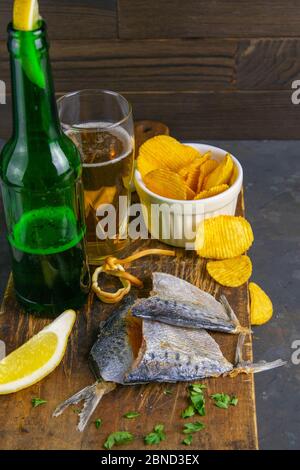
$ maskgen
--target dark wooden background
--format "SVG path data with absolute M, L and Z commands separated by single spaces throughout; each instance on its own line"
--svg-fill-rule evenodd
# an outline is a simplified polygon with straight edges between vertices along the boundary
M 291 104 L 291 82 L 300 77 L 300 0 L 108 0 L 40 0 L 41 11 L 49 26 L 52 60 L 58 93 L 89 87 L 108 88 L 123 92 L 133 104 L 135 117 L 159 119 L 167 123 L 176 136 L 186 139 L 231 139 L 300 138 L 300 107 Z M 5 28 L 11 16 L 12 0 L 0 0 L 0 79 L 9 82 L 9 69 L 5 44 Z M 9 106 L 0 106 L 0 137 L 7 137 L 10 127 Z

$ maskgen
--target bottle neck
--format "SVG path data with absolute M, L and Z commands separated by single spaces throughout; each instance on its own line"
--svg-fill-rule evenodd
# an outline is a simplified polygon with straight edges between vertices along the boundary
M 12 85 L 13 111 L 13 132 L 15 137 L 27 140 L 33 140 L 38 136 L 39 139 L 56 140 L 61 132 L 56 103 L 47 43 L 45 23 L 42 23 L 41 28 L 35 31 L 26 32 L 13 30 L 9 25 L 9 35 L 8 46 L 10 54 Z

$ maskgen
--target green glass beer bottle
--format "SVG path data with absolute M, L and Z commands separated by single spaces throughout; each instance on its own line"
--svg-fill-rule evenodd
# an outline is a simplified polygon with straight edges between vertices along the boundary
M 61 131 L 56 104 L 49 58 L 45 24 L 41 19 L 36 30 L 30 31 L 19 31 L 14 29 L 12 25 L 8 25 L 8 45 L 11 66 L 13 109 L 13 134 L 2 150 L 0 161 L 0 175 L 9 244 L 11 252 L 14 286 L 17 298 L 26 311 L 45 316 L 55 316 L 67 308 L 79 308 L 84 302 L 90 286 L 90 278 L 86 256 L 84 239 L 85 229 L 80 155 L 74 143 Z

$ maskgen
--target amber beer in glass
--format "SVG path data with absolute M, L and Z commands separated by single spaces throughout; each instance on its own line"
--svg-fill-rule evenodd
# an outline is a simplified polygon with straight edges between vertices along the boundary
M 130 203 L 131 190 L 130 189 L 133 176 L 134 158 L 134 131 L 131 106 L 124 97 L 117 93 L 104 90 L 84 90 L 66 95 L 58 101 L 59 114 L 63 130 L 70 137 L 80 150 L 83 169 L 84 200 L 87 231 L 86 236 L 89 261 L 92 264 L 97 264 L 106 256 L 115 254 L 126 247 L 128 240 L 128 210 Z

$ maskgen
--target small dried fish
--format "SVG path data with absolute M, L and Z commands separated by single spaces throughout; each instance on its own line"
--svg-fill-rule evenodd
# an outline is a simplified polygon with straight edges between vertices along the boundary
M 225 296 L 222 295 L 219 302 L 210 294 L 183 280 L 171 275 L 163 273 L 153 273 L 153 289 L 149 298 L 145 299 L 139 299 L 133 306 L 131 310 L 134 316 L 145 319 L 159 321 L 170 325 L 181 326 L 187 328 L 195 328 L 211 330 L 235 334 L 249 331 L 241 326 L 237 318 L 229 304 Z

